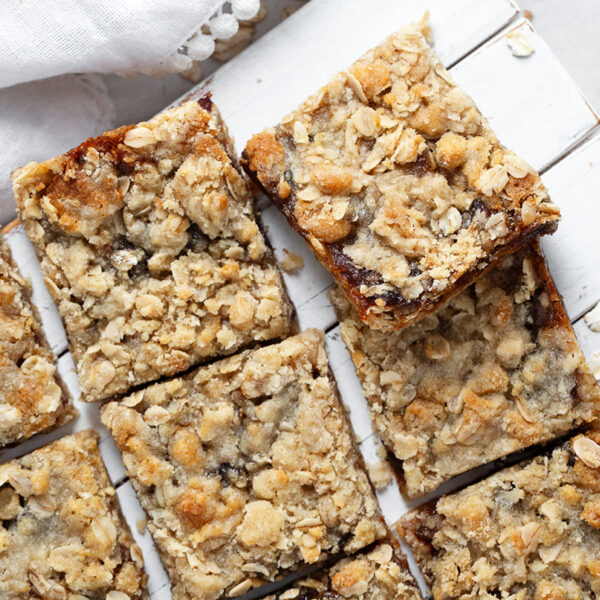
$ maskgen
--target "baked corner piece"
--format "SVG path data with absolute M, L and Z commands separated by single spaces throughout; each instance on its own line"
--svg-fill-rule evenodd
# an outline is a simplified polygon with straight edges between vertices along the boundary
M 174 599 L 195 598 L 210 600 L 241 595 L 252 588 L 308 564 L 321 562 L 342 551 L 353 553 L 385 535 L 385 527 L 328 366 L 322 332 L 310 330 L 275 345 L 241 353 L 199 369 L 184 377 L 146 387 L 120 402 L 111 402 L 102 408 L 102 420 L 112 434 L 123 456 L 124 464 L 149 519 L 148 525 L 171 579 Z
M 59 157 L 39 164 L 31 163 L 12 174 L 13 186 L 21 220 L 36 250 L 45 280 L 62 316 L 78 373 L 83 400 L 94 401 L 125 393 L 133 386 L 175 374 L 209 358 L 230 354 L 246 344 L 283 337 L 290 331 L 292 310 L 278 271 L 256 221 L 252 199 L 245 182 L 230 158 L 232 152 L 226 129 L 209 97 L 196 102 L 189 102 L 166 111 L 147 122 L 114 130 L 89 141 Z
M 292 586 L 274 595 L 269 596 L 264 600 L 340 600 L 344 599 L 359 600 L 421 600 L 421 596 L 415 581 L 410 573 L 406 559 L 395 541 L 387 541 L 378 544 L 372 549 L 341 560 L 332 566 L 319 571 L 309 578 L 296 582 Z
M 455 475 L 527 447 L 558 437 L 600 416 L 600 391 L 580 349 L 559 295 L 550 277 L 538 244 L 534 244 L 502 259 L 498 265 L 432 315 L 401 331 L 386 333 L 373 330 L 359 320 L 346 298 L 337 289 L 332 295 L 341 323 L 341 334 L 351 354 L 369 406 L 374 426 L 387 447 L 401 461 L 404 492 L 411 497 L 424 495 Z
M 335 78 L 276 126 L 252 137 L 245 149 L 244 166 L 304 238 L 356 308 L 360 318 L 374 328 L 385 330 L 399 329 L 422 318 L 463 289 L 503 255 L 513 252 L 537 235 L 554 232 L 560 215 L 537 174 L 523 160 L 503 147 L 471 99 L 457 87 L 428 44 L 419 27 L 414 24 L 398 31 Z
M 75 417 L 77 412 L 73 405 L 69 394 L 57 373 L 53 355 L 44 335 L 38 313 L 30 299 L 30 285 L 21 275 L 12 259 L 10 249 L 4 238 L 0 234 L 0 447 L 16 444 L 38 433 L 48 431 L 66 423 Z
M 426 505 L 402 517 L 398 528 L 411 547 L 430 586 L 435 600 L 502 598 L 520 600 L 594 600 L 600 596 L 600 444 L 600 434 L 596 431 L 577 436 L 549 454 L 502 471 L 457 493 L 443 497 L 435 504 Z
M 51 600 L 85 598 L 97 600 L 135 600 L 148 598 L 142 556 L 119 510 L 115 490 L 110 484 L 97 445 L 97 434 L 88 430 L 65 437 L 49 445 L 0 466 L 0 597 L 8 599 L 42 598 Z

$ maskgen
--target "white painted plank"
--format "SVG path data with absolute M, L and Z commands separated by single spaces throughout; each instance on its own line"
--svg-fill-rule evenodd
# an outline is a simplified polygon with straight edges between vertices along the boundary
M 249 137 L 266 126 L 274 124 L 302 100 L 321 86 L 337 71 L 344 69 L 363 53 L 403 25 L 421 18 L 426 8 L 430 11 L 436 49 L 447 65 L 454 63 L 491 36 L 517 15 L 517 8 L 508 0 L 462 0 L 458 2 L 443 0 L 430 0 L 425 4 L 419 0 L 392 1 L 388 0 L 312 0 L 307 5 L 229 62 L 196 89 L 210 89 L 236 141 L 236 146 L 240 151 Z
M 599 381 L 600 379 L 600 332 L 592 331 L 582 318 L 574 324 L 574 329 L 583 352 L 594 374 Z
M 406 503 L 401 494 L 397 481 L 393 478 L 391 482 L 382 490 L 376 490 L 376 494 L 383 514 L 387 523 L 390 525 L 398 521 L 401 516 L 407 512 Z M 382 443 L 377 435 L 370 435 L 359 445 L 366 465 L 372 464 L 376 464 L 382 460 L 377 454 L 379 449 L 383 447 Z
M 335 374 L 344 363 L 353 362 L 345 344 L 342 339 L 339 325 L 330 330 L 326 335 L 326 345 L 328 353 L 330 367 Z
M 554 200 L 561 207 L 562 217 L 558 230 L 553 236 L 543 238 L 542 246 L 548 260 L 550 271 L 565 302 L 569 316 L 573 320 L 577 319 L 600 299 L 600 237 L 598 233 L 598 195 L 600 191 L 600 135 L 596 135 L 588 142 L 549 170 L 543 178 Z
M 148 574 L 148 589 L 150 596 L 153 600 L 170 599 L 170 583 L 151 536 L 147 529 L 141 534 L 137 527 L 137 522 L 147 517 L 137 498 L 131 482 L 127 481 L 117 488 L 117 494 L 121 509 L 130 528 L 134 539 L 142 551 L 146 573 Z
M 363 394 L 362 389 L 349 353 L 344 344 L 339 333 L 339 325 L 326 334 L 326 346 L 332 372 L 335 378 L 343 402 L 349 414 L 350 420 L 359 444 L 373 433 L 368 406 Z
M 598 118 L 569 75 L 564 69 L 542 38 L 535 32 L 528 21 L 520 20 L 499 34 L 451 70 L 457 82 L 472 96 L 483 114 L 487 116 L 502 143 L 522 156 L 539 171 L 543 171 L 567 150 L 589 133 L 598 123 Z M 514 57 L 506 44 L 505 33 L 519 31 L 530 41 L 534 51 L 531 56 L 524 58 Z

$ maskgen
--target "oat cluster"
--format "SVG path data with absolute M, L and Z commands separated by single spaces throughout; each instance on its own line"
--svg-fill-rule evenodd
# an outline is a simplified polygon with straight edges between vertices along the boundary
M 399 329 L 423 317 L 461 290 L 503 254 L 514 250 L 536 234 L 554 231 L 559 214 L 537 174 L 519 157 L 502 146 L 471 99 L 456 86 L 416 25 L 400 30 L 340 74 L 277 125 L 251 138 L 243 156 L 247 169 L 287 217 L 292 227 L 302 234 L 326 268 L 330 270 L 364 321 L 376 329 Z
M 290 332 L 292 310 L 277 269 L 255 218 L 252 196 L 231 158 L 233 148 L 218 114 L 209 98 L 200 103 L 191 101 L 171 109 L 144 123 L 119 129 L 87 142 L 62 156 L 39 164 L 32 163 L 14 172 L 13 184 L 20 217 L 35 247 L 47 285 L 61 314 L 77 369 L 83 399 L 91 402 L 127 392 L 131 387 L 179 372 L 207 359 L 227 355 L 250 343 L 284 337 Z
M 102 418 L 123 454 L 124 464 L 149 518 L 148 525 L 173 583 L 172 593 L 175 600 L 193 597 L 209 600 L 239 595 L 290 570 L 326 560 L 340 552 L 355 552 L 385 535 L 385 527 L 329 370 L 322 334 L 314 329 L 275 345 L 241 353 L 199 369 L 189 375 L 145 388 L 119 402 L 111 402 L 102 408 Z
M 600 596 L 600 470 L 600 434 L 596 431 L 577 436 L 550 454 L 502 471 L 457 493 L 440 499 L 435 506 L 427 505 L 402 518 L 400 526 L 432 588 L 434 600 L 462 600 L 480 598 L 505 598 L 545 600 L 592 600 Z
M 58 374 L 52 352 L 45 338 L 37 311 L 30 301 L 30 284 L 20 274 L 12 259 L 8 244 L 0 237 L 0 447 L 11 445 L 22 441 L 38 433 L 51 430 L 71 420 L 77 414 L 69 395 Z
M 360 321 L 354 309 L 338 289 L 331 295 L 341 321 L 341 334 L 351 354 L 370 409 L 374 426 L 386 445 L 401 462 L 405 489 L 408 496 L 422 496 L 453 476 L 526 447 L 553 439 L 595 419 L 600 412 L 600 391 L 580 349 L 561 300 L 551 280 L 538 246 L 535 244 L 501 260 L 500 264 L 453 299 L 443 308 L 401 331 L 390 333 L 373 330 Z
M 297 582 L 291 587 L 275 595 L 269 596 L 264 600 L 319 600 L 323 599 L 334 600 L 348 599 L 353 600 L 421 600 L 421 596 L 414 580 L 408 570 L 406 559 L 392 539 L 378 544 L 372 549 L 341 560 L 330 568 L 320 571 L 308 578 Z

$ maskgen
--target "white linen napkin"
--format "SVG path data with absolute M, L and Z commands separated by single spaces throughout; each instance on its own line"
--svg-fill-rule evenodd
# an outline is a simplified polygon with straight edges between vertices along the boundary
M 2 33 L 0 40 L 0 138 L 4 144 L 0 157 L 0 227 L 14 216 L 14 204 L 9 179 L 11 170 L 32 160 L 42 160 L 63 152 L 92 135 L 97 135 L 112 127 L 114 107 L 101 78 L 95 75 L 76 75 L 83 73 L 160 74 L 188 70 L 195 60 L 202 60 L 212 55 L 215 39 L 228 39 L 238 31 L 238 21 L 253 18 L 259 10 L 260 0 L 63 0 L 52 2 L 45 0 L 4 0 L 2 7 Z
M 117 0 L 60 0 L 52 3 L 47 0 L 5 0 L 2 7 L 2 35 L 0 39 L 0 88 L 24 82 L 67 73 L 94 72 L 152 72 L 163 63 L 169 71 L 189 68 L 192 58 L 206 59 L 215 47 L 211 40 L 231 37 L 237 32 L 237 20 L 252 18 L 259 10 L 260 0 Z M 209 26 L 206 35 L 200 31 L 203 25 Z

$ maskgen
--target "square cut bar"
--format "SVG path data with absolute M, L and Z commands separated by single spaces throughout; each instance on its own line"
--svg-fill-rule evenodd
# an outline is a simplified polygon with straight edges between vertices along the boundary
M 421 600 L 421 596 L 417 585 L 411 574 L 405 557 L 394 540 L 377 544 L 374 548 L 354 556 L 343 559 L 332 566 L 319 571 L 308 578 L 295 583 L 285 590 L 266 598 L 265 600 L 341 600 L 345 599 L 360 600 Z
M 111 487 L 97 445 L 97 434 L 89 430 L 68 436 L 18 459 L 0 465 L 0 598 L 8 599 L 43 598 L 48 600 L 86 598 L 97 600 L 135 600 L 148 598 L 142 556 L 120 512 L 115 490 Z
M 147 122 L 115 130 L 90 140 L 60 157 L 38 164 L 29 164 L 13 173 L 13 186 L 21 220 L 36 250 L 45 280 L 62 317 L 78 373 L 83 399 L 91 402 L 127 392 L 131 387 L 182 371 L 206 359 L 234 353 L 237 349 L 255 342 L 285 337 L 290 331 L 292 311 L 280 275 L 256 221 L 252 199 L 245 181 L 230 158 L 232 152 L 226 129 L 209 97 L 170 109 Z
M 438 311 L 402 331 L 387 333 L 372 330 L 358 319 L 354 310 L 338 289 L 332 294 L 341 322 L 342 336 L 351 354 L 370 409 L 374 426 L 387 447 L 402 463 L 404 491 L 410 497 L 423 495 L 455 475 L 529 446 L 557 438 L 600 415 L 600 391 L 579 347 L 561 299 L 550 277 L 538 244 L 534 244 L 502 259 L 500 263 Z
M 0 234 L 0 447 L 16 444 L 38 433 L 48 431 L 66 423 L 75 417 L 77 412 L 73 405 L 69 394 L 57 373 L 53 355 L 43 332 L 38 312 L 30 300 L 30 285 L 20 274 L 12 259 L 9 246 Z
M 244 352 L 199 369 L 187 376 L 147 387 L 118 402 L 111 402 L 102 408 L 102 420 L 112 434 L 123 455 L 124 464 L 149 519 L 147 523 L 172 581 L 174 599 L 195 598 L 206 600 L 236 596 L 309 563 L 318 563 L 342 551 L 353 553 L 385 535 L 385 527 L 374 495 L 363 468 L 362 460 L 330 372 L 321 332 L 311 330 L 275 345 Z
M 596 431 L 575 437 L 549 454 L 501 471 L 457 493 L 443 497 L 435 503 L 429 503 L 404 516 L 398 524 L 398 531 L 406 538 L 433 592 L 434 600 L 467 600 L 500 598 L 519 600 L 594 600 L 600 596 L 600 445 L 600 434 Z
M 332 80 L 276 126 L 250 138 L 243 156 L 244 166 L 288 219 L 291 226 L 301 234 L 355 306 L 361 319 L 372 327 L 384 330 L 400 329 L 424 317 L 467 286 L 503 255 L 513 252 L 538 234 L 554 232 L 560 215 L 537 174 L 520 158 L 503 147 L 471 99 L 454 83 L 416 25 L 399 30 Z

